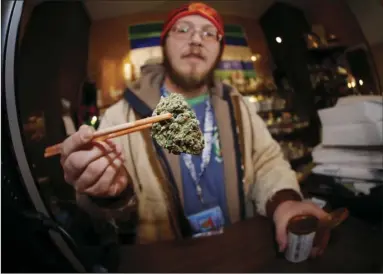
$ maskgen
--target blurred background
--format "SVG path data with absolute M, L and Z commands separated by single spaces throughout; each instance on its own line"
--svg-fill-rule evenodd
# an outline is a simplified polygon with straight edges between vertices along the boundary
M 273 135 L 281 144 L 287 158 L 291 159 L 294 167 L 310 162 L 311 148 L 320 142 L 319 122 L 315 114 L 319 109 L 333 106 L 339 97 L 355 94 L 365 95 L 381 94 L 383 79 L 383 33 L 380 28 L 383 24 L 383 1 L 333 0 L 287 0 L 283 1 L 263 0 L 239 0 L 235 1 L 207 1 L 224 17 L 227 46 L 215 75 L 235 87 L 249 100 L 254 103 Z M 18 83 L 19 109 L 24 126 L 24 135 L 32 166 L 41 185 L 51 189 L 53 185 L 67 190 L 59 191 L 60 195 L 69 195 L 73 192 L 62 183 L 59 168 L 47 168 L 54 159 L 43 159 L 43 150 L 46 146 L 59 142 L 84 123 L 97 127 L 104 110 L 121 98 L 127 83 L 139 78 L 141 68 L 144 64 L 161 62 L 162 54 L 159 44 L 159 37 L 163 21 L 168 11 L 188 1 L 74 1 L 68 2 L 31 0 L 25 1 L 19 30 Z
M 20 118 L 23 126 L 22 133 L 29 164 L 41 195 L 57 220 L 71 232 L 76 241 L 85 245 L 100 244 L 104 231 L 113 231 L 113 225 L 98 224 L 99 231 L 94 230 L 93 221 L 77 208 L 72 188 L 65 183 L 58 157 L 44 159 L 43 154 L 46 147 L 60 142 L 85 123 L 97 128 L 104 111 L 122 97 L 126 85 L 140 77 L 142 66 L 152 63 L 160 63 L 162 59 L 159 38 L 163 22 L 168 11 L 189 1 L 51 1 L 29 0 L 24 2 L 19 30 L 16 66 L 17 101 Z M 226 36 L 226 45 L 222 60 L 216 71 L 216 77 L 234 86 L 253 104 L 267 125 L 273 137 L 281 144 L 284 154 L 301 179 L 313 165 L 312 151 L 321 141 L 321 122 L 318 115 L 319 110 L 335 106 L 339 98 L 354 95 L 381 95 L 383 88 L 383 0 L 361 0 L 235 0 L 229 1 L 204 1 L 220 12 L 224 19 Z

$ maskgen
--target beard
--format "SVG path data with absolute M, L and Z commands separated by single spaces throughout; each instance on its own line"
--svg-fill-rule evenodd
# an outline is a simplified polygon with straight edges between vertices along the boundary
M 166 70 L 167 75 L 173 83 L 182 89 L 187 92 L 196 90 L 206 85 L 208 86 L 212 86 L 214 81 L 214 71 L 221 57 L 221 51 L 211 68 L 205 72 L 201 73 L 198 73 L 196 67 L 192 67 L 191 72 L 187 73 L 183 73 L 174 68 L 170 62 L 166 49 L 163 49 L 163 64 Z

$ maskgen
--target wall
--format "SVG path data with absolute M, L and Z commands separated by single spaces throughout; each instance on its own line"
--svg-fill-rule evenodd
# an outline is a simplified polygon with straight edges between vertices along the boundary
M 365 1 L 351 0 L 346 0 L 350 8 L 356 17 L 360 25 L 366 39 L 370 47 L 371 51 L 377 71 L 380 82 L 380 88 L 381 94 L 383 91 L 383 32 L 381 27 L 378 26 L 383 26 L 383 0 L 369 0 Z
M 376 67 L 376 68 L 380 83 L 380 94 L 382 94 L 383 92 L 383 42 L 381 42 L 381 43 L 370 46 L 372 54 L 374 58 L 374 63 Z
M 379 44 L 383 42 L 383 31 L 378 26 L 383 26 L 383 1 L 379 0 L 368 0 L 364 1 L 352 0 L 346 0 L 346 1 L 354 14 L 358 20 L 362 30 L 366 38 L 371 45 Z
M 364 42 L 365 40 L 358 22 L 343 0 L 291 0 L 293 1 L 288 1 L 304 10 L 308 22 L 312 24 L 319 24 L 323 25 L 327 33 L 334 33 L 339 39 L 341 44 L 349 46 Z
M 167 14 L 150 13 L 132 15 L 94 21 L 91 27 L 90 40 L 88 70 L 89 76 L 97 82 L 97 87 L 103 91 L 103 96 L 106 100 L 102 103 L 108 104 L 108 91 L 112 87 L 116 89 L 124 89 L 123 68 L 123 63 L 130 49 L 128 37 L 128 26 L 140 23 L 154 21 L 163 21 Z M 224 16 L 225 23 L 234 24 L 239 24 L 243 26 L 247 35 L 249 46 L 254 53 L 259 53 L 264 58 L 254 64 L 258 74 L 265 75 L 271 75 L 271 64 L 268 58 L 268 49 L 261 29 L 257 21 L 258 20 L 248 19 L 232 16 Z M 108 77 L 108 75 L 114 75 L 114 77 Z

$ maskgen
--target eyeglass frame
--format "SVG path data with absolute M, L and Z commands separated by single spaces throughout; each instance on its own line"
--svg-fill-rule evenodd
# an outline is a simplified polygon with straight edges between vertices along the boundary
M 192 23 L 188 22 L 181 22 L 183 23 L 181 24 L 186 24 L 190 26 L 191 31 L 188 38 L 182 39 L 183 40 L 191 39 L 195 34 L 197 31 L 200 36 L 203 42 L 210 42 L 209 40 L 205 40 L 203 34 L 201 33 L 206 32 L 207 32 L 206 30 L 195 28 Z M 214 41 L 219 43 L 220 42 L 222 41 L 223 37 L 224 36 L 217 31 L 217 33 Z M 168 36 L 173 36 L 172 33 L 176 33 L 175 31 L 176 27 L 180 25 L 181 23 L 177 23 L 179 24 L 174 24 L 174 26 L 170 29 L 169 33 L 170 35 Z M 186 32 L 185 34 L 187 34 Z M 211 42 L 213 42 L 212 40 Z

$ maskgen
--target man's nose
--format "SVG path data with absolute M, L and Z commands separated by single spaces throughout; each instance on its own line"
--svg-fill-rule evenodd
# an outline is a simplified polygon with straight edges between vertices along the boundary
M 200 32 L 198 31 L 194 31 L 191 37 L 191 43 L 195 45 L 202 45 L 202 37 Z

